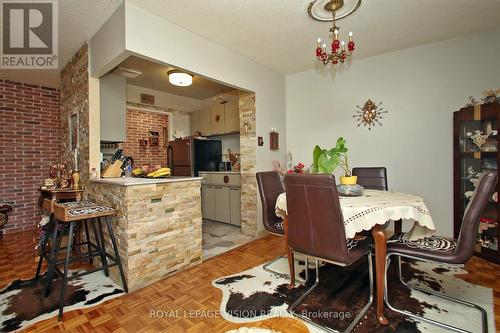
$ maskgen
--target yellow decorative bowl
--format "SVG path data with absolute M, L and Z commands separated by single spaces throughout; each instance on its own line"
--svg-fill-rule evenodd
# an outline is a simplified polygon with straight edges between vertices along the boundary
M 340 179 L 340 183 L 343 185 L 353 185 L 357 184 L 357 176 L 351 176 L 349 177 L 345 176 L 341 176 Z

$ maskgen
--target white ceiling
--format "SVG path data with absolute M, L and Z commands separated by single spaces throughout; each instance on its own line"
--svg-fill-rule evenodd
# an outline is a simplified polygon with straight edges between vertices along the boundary
M 121 67 L 141 72 L 141 75 L 135 78 L 127 78 L 127 83 L 138 86 L 165 92 L 176 95 L 202 100 L 216 95 L 234 90 L 235 89 L 218 83 L 194 74 L 192 85 L 185 87 L 181 87 L 173 85 L 168 82 L 168 72 L 176 68 L 133 56 L 132 55 L 116 67 Z
M 330 24 L 314 21 L 307 14 L 308 0 L 170 0 L 166 2 L 150 0 L 129 0 L 133 3 L 152 13 L 250 58 L 257 62 L 283 73 L 291 73 L 314 68 L 315 64 L 314 50 L 318 36 L 325 40 Z M 362 58 L 422 44 L 453 38 L 461 35 L 500 28 L 500 0 L 363 0 L 361 7 L 352 15 L 338 22 L 343 34 L 353 31 L 357 43 L 356 58 Z
M 286 74 L 314 68 L 315 60 L 313 53 L 317 37 L 326 39 L 330 23 L 315 22 L 307 16 L 306 10 L 309 0 L 171 0 L 166 1 L 152 0 L 129 0 L 133 3 L 176 24 L 269 67 Z M 341 33 L 345 34 L 352 29 L 357 43 L 356 58 L 366 57 L 431 42 L 453 38 L 462 35 L 500 28 L 500 0 L 364 0 L 361 8 L 351 16 L 340 21 Z M 122 0 L 59 0 L 59 67 L 62 68 L 83 43 L 90 38 L 119 6 Z M 57 70 L 0 70 L 0 77 L 54 87 L 58 85 L 59 77 Z
M 59 19 L 58 29 L 59 37 L 59 69 L 63 68 L 77 50 L 88 40 L 93 36 L 119 6 L 123 0 L 62 0 L 58 1 Z M 53 87 L 58 87 L 59 83 L 59 70 L 14 70 L 0 70 L 0 76 L 1 78 Z

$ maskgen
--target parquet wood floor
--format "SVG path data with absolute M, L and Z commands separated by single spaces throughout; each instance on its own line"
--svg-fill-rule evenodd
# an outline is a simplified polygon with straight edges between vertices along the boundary
M 164 332 L 175 333 L 200 333 L 222 332 L 242 326 L 262 327 L 288 333 L 307 333 L 306 327 L 297 320 L 289 318 L 276 318 L 255 323 L 243 324 L 235 324 L 227 322 L 219 316 L 209 318 L 210 311 L 217 311 L 223 294 L 210 284 L 213 279 L 245 270 L 275 258 L 283 252 L 283 239 L 276 236 L 268 236 L 206 261 L 198 266 L 165 279 L 152 285 L 124 296 L 113 299 L 90 309 L 72 311 L 65 313 L 62 323 L 55 318 L 49 319 L 29 327 L 25 332 L 101 332 L 134 333 Z M 30 279 L 36 270 L 31 231 L 7 235 L 0 242 L 0 289 L 16 279 Z M 462 277 L 464 280 L 489 287 L 494 288 L 496 325 L 500 328 L 500 271 L 498 266 L 474 257 L 465 268 L 471 273 Z M 169 317 L 173 317 L 175 309 L 180 314 L 179 318 L 156 318 L 149 313 L 156 310 L 162 311 Z M 191 311 L 202 311 L 203 316 L 197 318 Z

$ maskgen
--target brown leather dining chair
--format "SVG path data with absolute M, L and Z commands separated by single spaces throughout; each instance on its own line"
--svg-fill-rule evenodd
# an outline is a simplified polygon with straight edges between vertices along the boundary
M 358 177 L 358 184 L 362 186 L 367 189 L 382 190 L 388 191 L 387 172 L 386 167 L 356 167 L 352 169 L 352 175 Z
M 418 316 L 408 311 L 398 309 L 391 305 L 388 297 L 387 270 L 393 256 L 397 258 L 403 257 L 422 261 L 426 261 L 456 265 L 462 265 L 466 263 L 473 254 L 477 236 L 480 218 L 484 213 L 493 192 L 497 184 L 497 175 L 493 172 L 482 173 L 478 185 L 473 195 L 466 208 L 462 221 L 462 226 L 459 235 L 457 239 L 450 239 L 439 236 L 432 236 L 416 241 L 409 241 L 404 238 L 404 235 L 398 235 L 394 242 L 389 242 L 387 246 L 387 262 L 385 276 L 385 280 L 386 286 L 384 298 L 387 305 L 390 309 L 397 312 L 447 329 L 459 332 L 469 332 L 457 327 L 434 320 Z M 428 294 L 432 294 L 476 309 L 480 311 L 482 316 L 482 332 L 488 332 L 486 311 L 481 307 L 475 304 L 427 289 L 421 288 L 417 286 L 412 286 L 403 280 L 400 272 L 399 277 L 400 281 L 409 288 L 417 290 Z
M 368 260 L 370 294 L 368 302 L 349 325 L 344 332 L 350 332 L 364 315 L 371 305 L 373 298 L 373 271 L 370 246 L 370 238 L 359 240 L 346 239 L 344 224 L 340 203 L 334 176 L 321 174 L 293 174 L 285 176 L 285 183 L 287 199 L 289 247 L 292 251 L 292 256 L 297 253 L 315 260 L 316 281 L 289 309 L 294 315 L 310 322 L 310 319 L 293 311 L 314 289 L 319 283 L 319 261 L 325 262 L 341 266 L 348 266 L 356 262 L 366 255 Z M 293 287 L 295 274 L 293 265 L 290 266 L 290 274 Z
M 388 191 L 387 169 L 384 167 L 356 167 L 352 169 L 352 175 L 358 177 L 357 183 L 367 189 Z M 394 221 L 394 230 L 395 234 L 400 234 L 402 231 L 402 220 Z
M 259 192 L 262 205 L 262 218 L 264 227 L 266 231 L 272 234 L 280 236 L 285 236 L 285 233 L 282 219 L 277 216 L 275 212 L 275 207 L 277 198 L 281 193 L 285 192 L 279 173 L 275 171 L 268 171 L 266 172 L 258 172 L 256 175 Z M 288 275 L 274 271 L 267 267 L 282 258 L 282 255 L 263 266 L 264 270 L 279 275 L 288 277 Z

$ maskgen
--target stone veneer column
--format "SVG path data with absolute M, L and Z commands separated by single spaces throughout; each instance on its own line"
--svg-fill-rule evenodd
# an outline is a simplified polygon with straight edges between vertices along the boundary
M 88 46 L 86 42 L 75 54 L 68 63 L 61 71 L 61 86 L 60 90 L 61 94 L 61 140 L 62 144 L 61 159 L 62 162 L 68 162 L 69 166 L 73 167 L 74 153 L 71 149 L 70 144 L 69 121 L 71 115 L 78 114 L 78 169 L 81 173 L 82 177 L 82 183 L 85 188 L 88 184 L 89 174 L 89 106 L 88 102 L 89 94 L 88 50 Z
M 256 128 L 255 94 L 241 91 L 239 91 L 240 136 L 241 189 L 241 228 L 243 233 L 248 236 L 255 237 L 258 235 L 257 226 L 257 184 L 255 176 L 256 172 L 256 149 L 257 145 Z M 248 131 L 244 130 L 248 127 Z

